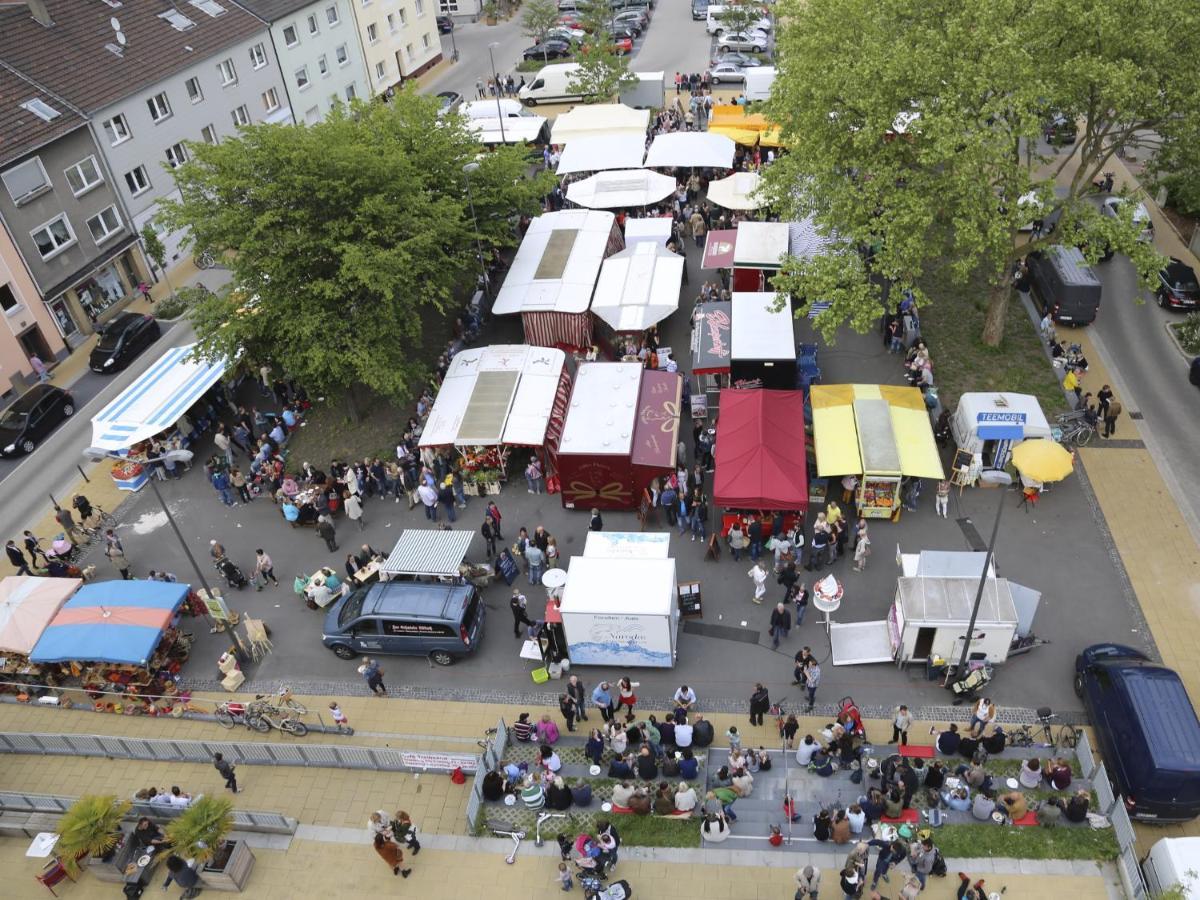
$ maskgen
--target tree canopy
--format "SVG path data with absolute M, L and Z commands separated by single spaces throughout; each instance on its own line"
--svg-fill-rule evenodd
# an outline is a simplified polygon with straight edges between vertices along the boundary
M 316 392 L 341 395 L 361 384 L 384 396 L 404 400 L 407 387 L 423 373 L 423 320 L 446 309 L 455 292 L 479 273 L 471 200 L 484 246 L 505 246 L 516 242 L 515 216 L 536 213 L 548 188 L 547 175 L 528 176 L 527 148 L 506 146 L 484 154 L 460 115 L 438 116 L 436 99 L 404 91 L 389 104 L 359 103 L 333 110 L 325 121 L 309 126 L 258 125 L 216 145 L 190 144 L 191 160 L 174 172 L 182 197 L 164 204 L 162 219 L 172 228 L 186 228 L 195 247 L 228 254 L 235 290 L 203 299 L 190 314 L 203 355 L 273 362 Z M 470 198 L 464 165 L 479 162 L 469 177 Z
M 527 0 L 522 18 L 523 33 L 529 37 L 537 44 L 545 44 L 550 31 L 558 25 L 560 14 L 556 0 Z
M 570 89 L 584 96 L 586 102 L 612 102 L 621 90 L 632 84 L 636 78 L 629 70 L 628 55 L 617 54 L 611 29 L 614 12 L 607 0 L 581 0 L 578 4 L 581 26 L 588 33 L 576 55 L 579 68 L 569 82 Z
M 782 72 L 767 108 L 790 150 L 766 172 L 773 204 L 788 216 L 813 215 L 824 232 L 837 234 L 846 252 L 832 260 L 791 261 L 779 283 L 798 297 L 833 302 L 816 324 L 828 335 L 844 322 L 867 328 L 879 314 L 879 284 L 867 281 L 857 249 L 873 247 L 872 271 L 918 295 L 921 277 L 939 269 L 963 286 L 973 272 L 984 272 L 992 286 L 983 341 L 999 343 L 1014 260 L 1058 241 L 1079 244 L 1093 262 L 1108 248 L 1129 254 L 1146 284 L 1162 261 L 1151 246 L 1138 242 L 1132 203 L 1118 219 L 1099 216 L 1091 186 L 1119 150 L 1152 140 L 1162 148 L 1162 158 L 1180 161 L 1196 151 L 1200 104 L 1194 73 L 1179 61 L 1195 57 L 1200 11 L 1166 0 L 918 0 L 820 0 L 784 0 L 778 50 Z M 1081 125 L 1078 141 L 1057 155 L 1039 154 L 1039 134 L 1056 114 Z M 1055 231 L 1026 243 L 1016 240 L 1021 228 L 1057 208 L 1061 214 Z

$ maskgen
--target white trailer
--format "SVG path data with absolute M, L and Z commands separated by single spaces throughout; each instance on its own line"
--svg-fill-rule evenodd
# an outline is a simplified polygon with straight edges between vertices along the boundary
M 772 86 L 776 80 L 777 70 L 772 66 L 753 66 L 744 69 L 744 94 L 748 101 L 756 101 L 769 99 Z
M 1200 837 L 1184 837 L 1180 838 L 1162 838 L 1155 843 L 1141 865 L 1149 894 L 1153 898 L 1161 897 L 1176 885 L 1183 890 L 1179 896 L 1184 900 L 1200 900 Z
M 619 102 L 627 106 L 638 109 L 663 109 L 665 102 L 664 71 L 656 72 L 630 72 L 636 79 L 630 86 L 621 90 L 619 97 Z

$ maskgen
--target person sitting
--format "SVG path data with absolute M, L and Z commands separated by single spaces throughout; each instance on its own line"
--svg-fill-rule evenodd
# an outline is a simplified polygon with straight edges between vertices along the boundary
M 1018 775 L 1018 780 L 1021 786 L 1025 788 L 1032 789 L 1036 788 L 1040 785 L 1042 778 L 1042 773 L 1039 760 L 1035 757 L 1022 762 Z
M 679 712 L 676 717 L 674 731 L 674 743 L 677 748 L 682 749 L 689 748 L 695 743 L 694 732 L 694 726 L 688 723 L 683 713 Z
M 752 775 L 743 768 L 734 773 L 731 779 L 731 787 L 738 793 L 739 797 L 745 798 L 750 796 L 753 790 L 754 779 Z
M 834 844 L 844 844 L 849 843 L 851 835 L 851 829 L 847 813 L 845 809 L 839 809 L 834 816 L 831 834 Z
M 293 524 L 298 524 L 300 516 L 299 508 L 289 499 L 285 499 L 282 503 L 281 507 L 282 513 L 286 521 Z
M 519 763 L 514 762 L 510 762 L 503 765 L 502 767 L 505 778 L 504 790 L 508 793 L 518 793 L 525 776 L 528 772 L 528 763 L 523 762 Z
M 1061 758 L 1049 759 L 1043 767 L 1044 780 L 1055 790 L 1064 791 L 1070 786 L 1072 779 L 1072 771 L 1068 763 Z
M 818 841 L 823 842 L 827 841 L 831 838 L 833 825 L 829 811 L 822 809 L 814 818 L 814 838 Z
M 724 815 L 707 814 L 701 826 L 701 835 L 703 840 L 714 843 L 725 841 L 730 835 L 730 827 Z
M 649 815 L 652 811 L 652 800 L 649 795 L 643 788 L 639 787 L 629 799 L 628 806 L 635 815 Z
M 732 785 L 732 778 L 730 770 L 728 766 L 721 766 L 715 774 L 711 776 L 711 781 L 710 786 L 714 788 L 719 787 L 727 787 Z
M 572 801 L 575 806 L 582 807 L 587 807 L 591 805 L 593 794 L 590 784 L 582 779 L 578 779 L 571 788 Z
M 683 749 L 681 757 L 679 761 L 680 775 L 683 779 L 690 781 L 698 777 L 698 762 L 695 757 L 693 752 L 690 747 Z
M 649 745 L 643 744 L 638 753 L 636 760 L 636 769 L 638 777 L 646 781 L 654 781 L 658 776 L 658 766 L 654 756 Z
M 1025 817 L 1028 812 L 1028 803 L 1024 794 L 1020 791 L 1009 791 L 998 798 L 1000 804 L 1002 804 L 1010 820 L 1017 821 Z
M 1006 746 L 1007 737 L 1002 727 L 996 726 L 992 733 L 987 735 L 982 739 L 981 744 L 989 755 L 997 755 L 1003 752 Z
M 969 766 L 960 766 L 956 771 L 966 782 L 972 788 L 977 789 L 986 786 L 990 781 L 990 777 L 982 765 L 977 763 L 973 763 Z
M 970 790 L 964 786 L 960 786 L 943 795 L 942 800 L 949 809 L 957 811 L 968 811 L 971 807 Z
M 529 713 L 524 712 L 519 714 L 517 721 L 512 726 L 513 735 L 515 740 L 521 742 L 531 742 L 534 731 L 534 726 L 529 720 Z
M 951 723 L 947 731 L 940 732 L 937 736 L 936 747 L 939 753 L 948 756 L 958 755 L 961 739 L 957 724 Z
M 706 720 L 701 716 L 697 715 L 692 725 L 693 731 L 692 743 L 696 746 L 701 748 L 710 746 L 715 737 L 715 732 L 711 723 Z
M 653 810 L 654 814 L 663 816 L 672 815 L 676 812 L 674 795 L 671 791 L 667 782 L 662 782 L 657 789 L 653 802 Z
M 505 778 L 499 771 L 493 770 L 486 773 L 482 782 L 482 793 L 485 800 L 494 802 L 500 800 L 505 793 Z
M 698 801 L 697 793 L 693 787 L 685 782 L 681 782 L 677 787 L 674 797 L 675 810 L 682 812 L 691 812 L 696 808 Z
M 940 791 L 944 785 L 946 773 L 946 770 L 940 762 L 935 761 L 926 770 L 923 782 L 924 787 Z
M 520 797 L 526 808 L 533 810 L 541 809 L 545 804 L 545 794 L 537 773 L 531 773 L 526 778 L 520 792 Z
M 814 754 L 820 749 L 820 745 L 816 742 L 811 734 L 807 734 L 796 749 L 796 758 L 797 764 L 803 767 L 807 767 L 811 762 Z
M 859 798 L 859 805 L 862 809 L 868 824 L 876 823 L 884 813 L 885 809 L 884 796 L 878 788 L 871 787 L 866 796 Z
M 1039 826 L 1047 828 L 1057 827 L 1063 816 L 1062 800 L 1057 797 L 1052 797 L 1042 801 L 1037 810 L 1037 821 Z
M 623 779 L 627 779 L 633 777 L 633 771 L 629 764 L 623 756 L 617 755 L 611 760 L 607 775 L 608 778 Z
M 994 794 L 990 789 L 984 788 L 977 792 L 971 808 L 972 815 L 976 820 L 985 821 L 989 820 L 996 807 Z
M 847 817 L 849 824 L 851 834 L 858 835 L 862 833 L 866 823 L 866 815 L 862 807 L 859 803 L 854 803 L 847 809 Z
M 559 738 L 559 731 L 556 725 L 548 714 L 542 716 L 536 726 L 536 730 L 538 737 L 542 744 L 553 745 Z
M 900 787 L 894 786 L 890 792 L 886 795 L 884 803 L 884 813 L 887 818 L 898 819 L 903 813 L 904 808 L 903 795 Z
M 612 798 L 612 802 L 614 806 L 628 808 L 630 804 L 630 801 L 636 791 L 635 787 L 627 781 L 623 781 L 613 787 Z
M 563 811 L 569 808 L 573 802 L 572 794 L 561 777 L 555 777 L 548 785 L 546 792 L 546 805 L 550 810 Z
M 178 808 L 186 808 L 192 803 L 193 799 L 191 795 L 183 792 L 178 786 L 172 786 L 167 802 L 173 807 Z
M 744 752 L 739 748 L 735 748 L 730 751 L 728 761 L 728 769 L 732 772 L 746 768 L 747 762 Z
M 1068 821 L 1075 823 L 1081 823 L 1086 821 L 1090 805 L 1090 795 L 1087 790 L 1081 788 L 1075 792 L 1066 805 L 1065 816 Z
M 584 752 L 585 757 L 595 765 L 600 766 L 605 748 L 604 739 L 598 730 L 594 729 L 590 733 Z
M 153 851 L 165 845 L 169 845 L 161 829 L 147 817 L 140 817 L 131 835 L 132 846 L 140 855 L 140 851 L 145 850 Z
M 285 497 L 290 499 L 294 499 L 300 491 L 300 487 L 292 475 L 288 473 L 281 482 L 281 489 Z

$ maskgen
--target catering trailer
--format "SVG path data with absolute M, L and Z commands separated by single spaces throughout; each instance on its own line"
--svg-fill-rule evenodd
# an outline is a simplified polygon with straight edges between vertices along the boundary
M 792 390 L 796 381 L 796 350 L 790 300 L 770 292 L 733 292 L 732 297 L 731 358 L 731 382 L 733 387 Z
M 1053 439 L 1052 430 L 1036 398 L 1030 395 L 1001 392 L 974 392 L 962 394 L 950 423 L 952 433 L 958 449 L 971 454 L 972 463 L 965 480 L 972 483 L 983 470 L 1003 469 L 1009 460 L 1014 444 L 1031 439 Z

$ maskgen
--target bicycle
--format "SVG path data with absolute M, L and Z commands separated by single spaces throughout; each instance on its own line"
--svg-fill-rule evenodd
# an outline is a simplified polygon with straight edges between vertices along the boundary
M 486 729 L 484 738 L 476 741 L 477 745 L 484 751 L 491 751 L 494 746 L 494 739 L 498 731 L 496 727 Z
M 237 724 L 241 724 L 251 729 L 264 733 L 270 730 L 270 724 L 258 715 L 252 715 L 250 706 L 228 701 L 219 705 L 214 712 L 217 723 L 230 730 Z
M 1007 734 L 1007 743 L 1019 747 L 1030 747 L 1037 746 L 1054 749 L 1075 749 L 1082 734 L 1082 729 L 1065 724 L 1060 727 L 1057 736 L 1054 732 L 1053 723 L 1059 717 L 1047 707 L 1038 708 L 1035 726 L 1023 725 Z
M 1085 422 L 1077 422 L 1064 425 L 1062 431 L 1062 440 L 1073 444 L 1076 446 L 1083 446 L 1089 443 L 1091 439 L 1095 436 L 1095 427 Z
M 294 699 L 290 686 L 285 686 L 280 688 L 277 694 L 275 704 L 276 708 L 282 708 L 290 710 L 300 715 L 305 715 L 308 711 L 306 707 Z
M 308 733 L 308 728 L 304 723 L 288 714 L 291 710 L 283 710 L 277 707 L 265 705 L 260 708 L 255 708 L 251 724 L 256 730 L 262 730 L 257 722 L 266 722 L 268 731 L 272 726 L 283 732 L 302 737 Z M 247 707 L 247 716 L 251 716 L 250 707 Z

